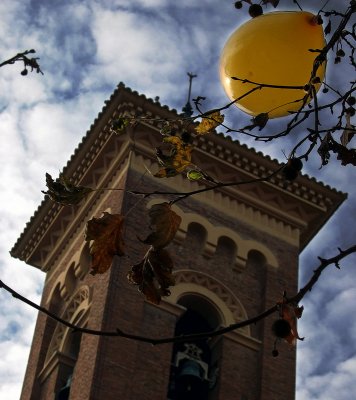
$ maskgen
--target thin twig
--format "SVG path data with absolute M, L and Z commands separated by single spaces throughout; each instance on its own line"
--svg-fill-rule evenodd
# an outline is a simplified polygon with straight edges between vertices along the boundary
M 60 323 L 76 331 L 92 335 L 99 336 L 120 337 L 132 340 L 149 343 L 153 345 L 158 345 L 168 343 L 173 343 L 202 340 L 222 335 L 229 332 L 236 330 L 255 323 L 278 311 L 280 306 L 277 303 L 260 314 L 248 319 L 232 324 L 227 327 L 212 331 L 195 334 L 182 335 L 173 337 L 159 338 L 155 338 L 127 333 L 119 329 L 112 331 L 105 331 L 83 328 L 67 321 L 59 317 L 45 308 L 36 304 L 20 294 L 0 280 L 0 287 L 9 292 L 12 296 L 34 308 Z M 330 265 L 334 265 L 340 269 L 340 261 L 349 255 L 356 252 L 356 244 L 345 250 L 339 249 L 339 254 L 328 259 L 319 258 L 320 264 L 314 271 L 312 276 L 305 286 L 301 288 L 295 296 L 286 299 L 286 303 L 295 305 L 299 303 L 309 291 L 310 292 L 320 277 L 322 272 Z

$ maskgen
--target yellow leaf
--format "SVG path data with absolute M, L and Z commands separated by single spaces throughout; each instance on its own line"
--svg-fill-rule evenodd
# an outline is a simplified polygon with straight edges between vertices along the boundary
M 223 115 L 219 113 L 221 112 L 217 111 L 213 113 L 208 115 L 207 117 L 203 117 L 202 120 L 196 128 L 197 135 L 198 134 L 207 134 L 221 124 L 224 120 L 224 115 Z
M 184 144 L 180 137 L 176 136 L 167 136 L 169 137 L 164 137 L 163 140 L 164 142 L 169 143 L 177 147 L 182 147 Z
M 158 155 L 157 157 L 159 164 L 163 167 L 153 176 L 160 178 L 167 177 L 172 177 L 176 175 L 185 170 L 187 166 L 191 165 L 191 160 L 192 146 L 182 141 L 182 139 L 178 137 L 174 136 L 164 137 L 163 141 L 171 145 L 171 151 L 169 155 L 165 155 L 159 147 L 156 151 Z

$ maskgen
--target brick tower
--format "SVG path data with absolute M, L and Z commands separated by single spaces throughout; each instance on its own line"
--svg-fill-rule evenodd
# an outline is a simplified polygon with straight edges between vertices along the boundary
M 285 289 L 290 295 L 297 291 L 298 255 L 344 200 L 344 195 L 304 175 L 289 183 L 278 173 L 271 181 L 217 189 L 186 198 L 174 205 L 174 211 L 182 217 L 180 228 L 168 249 L 174 260 L 175 285 L 158 306 L 150 303 L 125 279 L 129 268 L 143 257 L 147 247 L 138 241 L 148 230 L 147 209 L 156 203 L 167 201 L 167 196 L 159 195 L 141 198 L 126 191 L 95 191 L 77 207 L 63 207 L 45 198 L 26 227 L 12 250 L 12 255 L 43 271 L 46 275 L 41 305 L 70 322 L 79 326 L 99 330 L 112 331 L 118 328 L 124 332 L 151 337 L 164 337 L 215 329 L 258 314 L 278 301 Z M 295 351 L 282 343 L 278 358 L 271 357 L 274 341 L 271 331 L 272 317 L 258 323 L 207 341 L 152 346 L 146 343 L 115 337 L 93 336 L 74 332 L 40 312 L 37 320 L 21 399 L 130 400 L 292 400 L 295 395 Z M 157 171 L 154 148 L 161 143 L 162 119 L 178 119 L 178 113 L 120 84 L 99 114 L 63 171 L 74 183 L 95 188 L 118 188 L 148 192 L 187 192 L 205 187 L 202 181 L 190 181 L 181 175 L 171 178 L 155 179 L 145 170 Z M 265 176 L 279 168 L 278 162 L 220 134 L 209 134 L 195 139 L 194 162 L 210 175 L 225 181 L 251 180 Z M 127 214 L 124 235 L 126 256 L 115 258 L 111 269 L 103 275 L 91 276 L 89 245 L 84 239 L 85 222 L 105 212 Z M 111 132 L 112 122 L 121 115 L 150 117 L 116 135 Z

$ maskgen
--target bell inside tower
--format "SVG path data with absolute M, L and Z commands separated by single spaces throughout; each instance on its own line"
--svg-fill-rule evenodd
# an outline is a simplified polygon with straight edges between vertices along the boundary
M 212 390 L 216 383 L 217 369 L 216 361 L 216 355 L 208 339 L 202 339 L 193 342 L 185 341 L 174 344 L 173 349 L 168 395 L 168 399 L 173 400 L 191 400 L 195 399 L 206 400 L 212 400 Z M 220 319 L 216 310 L 207 300 L 197 296 L 190 295 L 182 298 L 178 303 L 187 309 L 177 322 L 175 332 L 175 336 L 194 334 L 215 330 L 220 324 Z

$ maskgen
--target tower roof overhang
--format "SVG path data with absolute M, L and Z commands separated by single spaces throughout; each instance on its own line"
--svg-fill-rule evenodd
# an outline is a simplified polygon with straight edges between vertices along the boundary
M 281 163 L 223 134 L 213 133 L 195 138 L 194 144 L 193 161 L 199 165 L 204 165 L 204 171 L 225 181 L 252 182 L 247 184 L 215 188 L 221 195 L 237 199 L 299 230 L 299 248 L 301 252 L 323 226 L 348 196 L 306 175 L 302 175 L 292 182 L 287 182 L 279 171 L 266 181 L 263 179 L 281 168 Z M 155 164 L 155 147 L 160 145 L 162 137 L 159 132 L 165 120 L 178 121 L 183 115 L 126 87 L 120 83 L 95 120 L 63 170 L 63 174 L 71 179 L 74 184 L 88 186 L 94 188 L 105 187 L 114 171 L 121 165 L 129 160 L 130 154 L 135 153 Z M 83 203 L 74 207 L 66 207 L 55 203 L 46 195 L 11 250 L 12 256 L 40 269 L 46 270 L 45 266 L 54 256 L 55 251 L 63 244 L 64 237 L 73 233 L 78 222 L 83 220 L 89 209 L 95 202 L 98 194 L 94 191 Z M 143 116 L 147 116 L 133 127 L 129 127 L 120 135 L 114 134 L 111 129 L 112 122 L 120 116 Z M 172 182 L 169 177 L 160 181 L 169 188 Z M 207 187 L 207 182 L 193 182 L 200 187 Z

